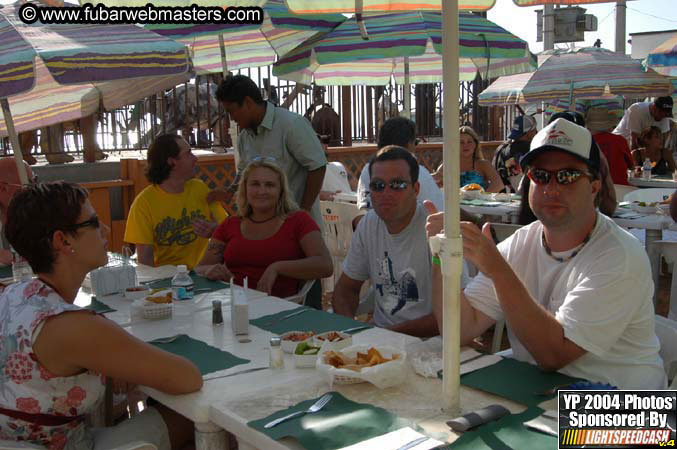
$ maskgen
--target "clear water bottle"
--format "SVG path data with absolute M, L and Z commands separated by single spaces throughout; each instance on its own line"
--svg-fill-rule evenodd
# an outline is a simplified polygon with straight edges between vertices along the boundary
M 188 272 L 187 265 L 177 265 L 177 272 L 171 281 L 172 290 L 175 298 L 179 300 L 185 300 L 192 299 L 194 294 L 194 283 Z
M 649 158 L 645 158 L 642 168 L 642 178 L 646 179 L 650 179 L 651 177 L 651 170 L 652 168 L 651 163 Z

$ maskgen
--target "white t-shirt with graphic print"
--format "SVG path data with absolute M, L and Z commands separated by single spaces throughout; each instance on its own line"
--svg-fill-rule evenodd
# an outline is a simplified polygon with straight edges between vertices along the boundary
M 404 230 L 395 235 L 389 233 L 384 222 L 378 216 L 374 210 L 370 210 L 360 222 L 352 238 L 351 245 L 343 265 L 343 272 L 352 279 L 362 281 L 370 279 L 375 295 L 374 323 L 381 328 L 419 318 L 432 312 L 431 291 L 432 272 L 431 253 L 426 236 L 425 226 L 427 215 L 425 208 L 418 202 L 417 210 L 410 223 Z M 467 274 L 464 269 L 463 287 L 467 282 Z

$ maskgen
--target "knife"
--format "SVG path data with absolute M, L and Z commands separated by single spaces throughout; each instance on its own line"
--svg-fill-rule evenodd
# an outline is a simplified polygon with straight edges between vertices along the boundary
M 407 450 L 412 448 L 424 442 L 430 438 L 426 436 L 422 436 L 407 443 L 397 448 L 397 450 Z
M 207 381 L 215 379 L 223 378 L 242 374 L 254 372 L 270 368 L 268 367 L 258 367 L 254 368 L 251 368 L 238 371 L 234 372 L 224 375 L 220 375 L 211 377 L 207 377 L 203 379 L 203 381 Z
M 275 319 L 264 324 L 265 325 L 271 325 L 278 322 L 285 320 L 289 318 L 306 312 L 310 310 L 308 309 L 302 309 L 302 310 L 289 314 L 280 318 Z

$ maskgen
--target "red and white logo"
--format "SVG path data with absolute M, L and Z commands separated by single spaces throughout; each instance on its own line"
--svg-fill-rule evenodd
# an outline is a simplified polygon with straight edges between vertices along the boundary
M 559 146 L 564 146 L 569 147 L 573 146 L 573 139 L 569 138 L 567 134 L 563 131 L 559 130 L 553 130 L 548 133 L 546 140 L 546 144 L 550 145 Z

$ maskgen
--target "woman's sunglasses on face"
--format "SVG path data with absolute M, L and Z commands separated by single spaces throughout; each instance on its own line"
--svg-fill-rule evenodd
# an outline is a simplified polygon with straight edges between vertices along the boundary
M 388 185 L 392 191 L 400 191 L 406 189 L 410 182 L 405 180 L 396 179 L 387 183 L 381 180 L 375 180 L 370 182 L 369 187 L 372 192 L 383 192 Z
M 568 185 L 574 183 L 582 176 L 586 176 L 592 178 L 593 176 L 590 172 L 572 168 L 566 168 L 555 171 L 550 171 L 543 169 L 535 168 L 531 168 L 527 170 L 527 175 L 531 181 L 538 185 L 545 185 L 549 184 L 551 179 L 553 176 L 558 184 L 563 185 Z
M 98 216 L 96 216 L 96 215 L 91 218 L 85 221 L 78 223 L 75 224 L 70 227 L 73 231 L 90 226 L 97 229 L 101 226 Z

